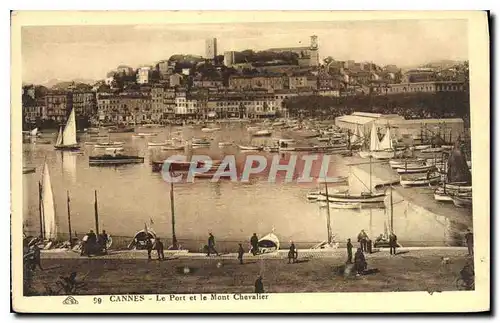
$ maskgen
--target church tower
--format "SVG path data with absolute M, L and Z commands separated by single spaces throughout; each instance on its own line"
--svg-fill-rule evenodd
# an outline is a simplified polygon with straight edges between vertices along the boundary
M 318 37 L 315 35 L 314 35 L 310 37 L 311 44 L 310 42 L 310 59 L 309 66 L 319 66 L 319 54 Z

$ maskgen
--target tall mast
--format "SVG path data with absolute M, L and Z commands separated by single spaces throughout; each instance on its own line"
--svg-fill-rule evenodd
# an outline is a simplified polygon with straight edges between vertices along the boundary
M 174 201 L 174 191 L 173 180 L 171 180 L 170 187 L 170 195 L 171 209 L 171 213 L 172 233 L 172 246 L 174 250 L 178 248 L 177 243 L 177 241 L 175 231 L 175 220 Z
M 44 239 L 44 221 L 42 201 L 42 185 L 40 181 L 39 182 L 39 211 L 40 229 L 40 235 L 41 239 Z
M 390 227 L 391 233 L 395 232 L 393 230 L 393 198 L 392 189 L 392 185 L 390 185 Z
M 97 192 L 95 189 L 95 201 L 94 205 L 95 213 L 95 222 L 96 232 L 96 236 L 98 236 L 99 232 L 99 222 L 98 207 L 97 196 Z
M 325 187 L 326 195 L 327 213 L 327 230 L 328 240 L 327 238 L 328 244 L 331 244 L 331 222 L 330 213 L 329 200 L 328 187 L 327 182 L 327 178 L 325 174 Z
M 72 232 L 71 221 L 70 204 L 70 200 L 69 191 L 67 191 L 67 206 L 68 218 L 68 222 L 69 236 L 70 248 L 73 248 Z
M 370 174 L 369 179 L 369 189 L 371 194 L 372 192 L 372 157 L 371 154 L 369 158 L 370 162 L 370 171 L 369 176 Z

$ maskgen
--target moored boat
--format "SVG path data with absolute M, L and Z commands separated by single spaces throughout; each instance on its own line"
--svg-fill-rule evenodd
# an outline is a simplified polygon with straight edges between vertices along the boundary
M 385 197 L 385 193 L 376 193 L 364 192 L 353 194 L 348 192 L 342 193 L 328 193 L 328 202 L 334 202 L 355 203 L 357 202 L 362 203 L 379 203 L 384 201 Z
M 401 158 L 397 159 L 393 159 L 389 160 L 389 164 L 393 169 L 396 168 L 404 168 L 406 164 L 407 165 L 424 165 L 425 161 L 424 159 L 420 158 Z
M 36 169 L 35 167 L 23 167 L 23 174 L 35 173 Z
M 218 131 L 222 128 L 202 128 L 201 131 L 204 132 L 209 133 L 217 131 Z
M 262 254 L 268 253 L 275 252 L 279 250 L 280 244 L 278 237 L 273 233 L 269 233 L 263 237 L 258 240 L 258 252 Z
M 441 180 L 441 176 L 439 174 L 435 175 L 429 174 L 427 176 L 423 176 L 407 177 L 400 176 L 400 183 L 403 187 L 418 186 L 433 184 L 437 183 Z
M 263 137 L 270 136 L 272 134 L 271 131 L 267 130 L 259 130 L 252 134 L 255 137 Z
M 102 142 L 94 145 L 95 148 L 120 148 L 122 147 L 124 143 L 122 142 Z
M 89 166 L 99 166 L 114 165 L 135 164 L 144 162 L 144 157 L 124 155 L 110 155 L 104 154 L 106 155 L 93 156 L 89 156 Z
M 143 250 L 147 249 L 148 241 L 148 239 L 152 246 L 154 244 L 156 240 L 156 233 L 151 229 L 146 227 L 145 225 L 145 229 L 138 231 L 134 236 L 133 240 L 129 243 L 128 248 L 128 249 L 137 250 Z
M 411 174 L 422 173 L 426 173 L 430 171 L 436 170 L 436 166 L 432 165 L 427 166 L 425 165 L 406 165 L 403 167 L 397 168 L 396 170 L 398 174 Z
M 472 197 L 465 197 L 457 196 L 453 196 L 453 202 L 456 207 L 471 208 L 472 208 Z
M 219 142 L 218 145 L 220 147 L 228 147 L 233 145 L 233 143 L 231 142 Z
M 249 146 L 241 145 L 237 145 L 237 146 L 240 150 L 255 151 L 259 151 L 263 149 L 263 147 L 261 146 Z
M 171 141 L 167 141 L 169 140 L 162 142 L 148 142 L 148 147 L 158 147 L 165 146 L 171 144 Z
M 109 133 L 130 133 L 135 131 L 134 127 L 113 127 L 108 130 Z
M 354 209 L 361 210 L 362 206 L 362 204 L 358 202 L 354 203 L 333 202 L 331 202 L 329 201 L 328 203 L 324 202 L 319 202 L 320 204 L 320 206 L 325 207 L 329 206 L 330 208 L 337 209 Z
M 422 153 L 438 153 L 443 151 L 443 148 L 439 147 L 434 147 L 436 148 L 429 148 L 421 150 Z
M 184 150 L 185 148 L 185 146 L 183 145 L 166 145 L 168 146 L 163 146 L 162 145 L 161 150 L 166 151 L 171 151 Z

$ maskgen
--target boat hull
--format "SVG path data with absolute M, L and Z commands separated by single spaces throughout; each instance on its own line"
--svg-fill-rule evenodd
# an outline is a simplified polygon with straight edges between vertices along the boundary
M 418 167 L 412 166 L 407 166 L 403 168 L 397 168 L 396 170 L 398 174 L 410 174 L 427 173 L 427 172 L 435 170 L 437 168 L 433 165 L 429 166 L 416 166 Z
M 385 193 L 377 193 L 379 194 L 369 195 L 363 195 L 355 194 L 357 195 L 341 194 L 329 194 L 328 196 L 328 200 L 329 202 L 338 203 L 379 203 L 384 202 L 385 197 Z
M 439 176 L 433 176 L 435 177 L 426 178 L 418 179 L 420 178 L 410 180 L 408 179 L 400 179 L 400 183 L 403 187 L 420 186 L 425 185 L 434 184 L 439 182 L 441 177 Z
M 92 166 L 97 166 L 118 165 L 133 164 L 144 163 L 144 157 L 128 156 L 121 156 L 119 157 L 109 157 L 105 158 L 99 157 L 89 157 L 89 165 Z
M 80 150 L 80 146 L 78 144 L 76 145 L 57 145 L 53 147 L 57 150 L 66 151 L 71 151 Z

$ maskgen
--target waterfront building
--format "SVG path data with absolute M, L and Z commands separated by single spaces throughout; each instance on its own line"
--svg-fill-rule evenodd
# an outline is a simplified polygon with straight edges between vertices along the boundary
M 96 98 L 94 92 L 72 92 L 72 106 L 75 110 L 76 115 L 90 117 L 96 114 Z
M 155 85 L 151 90 L 151 117 L 152 121 L 159 122 L 164 120 L 169 119 L 175 116 L 175 89 L 165 87 L 165 85 Z
M 207 59 L 214 60 L 217 55 L 217 39 L 215 38 L 209 38 L 211 39 L 206 39 L 205 44 L 205 58 Z
M 242 92 L 240 93 L 228 94 L 209 98 L 206 104 L 207 115 L 211 115 L 220 118 L 228 118 L 233 117 L 240 118 L 259 118 L 274 117 L 280 109 L 280 108 L 274 94 L 266 93 L 256 93 Z
M 151 103 L 151 96 L 149 95 L 123 93 L 117 94 L 103 93 L 99 93 L 97 97 L 98 117 L 100 121 L 122 123 L 146 123 L 151 122 L 152 118 Z
M 138 69 L 137 74 L 137 79 L 136 79 L 138 84 L 146 84 L 150 82 L 151 80 L 151 67 L 147 66 L 146 66 Z
M 193 118 L 197 116 L 199 111 L 198 106 L 198 101 L 192 98 L 188 98 L 186 90 L 180 90 L 175 93 L 175 116 L 179 118 Z
M 418 68 L 420 69 L 416 69 L 408 70 L 408 71 L 404 73 L 402 82 L 405 83 L 427 82 L 436 81 L 437 73 L 433 69 L 427 68 Z
M 195 77 L 193 80 L 193 87 L 202 88 L 222 88 L 223 86 L 223 81 L 222 79 L 212 78 L 199 77 Z
M 229 88 L 234 89 L 246 90 L 255 89 L 280 90 L 284 89 L 285 77 L 279 75 L 273 76 L 269 76 L 260 75 L 258 76 L 231 76 L 229 79 Z
M 422 82 L 410 83 L 388 84 L 385 88 L 381 89 L 383 94 L 389 94 L 412 93 L 428 93 L 451 92 L 462 92 L 468 90 L 467 83 L 463 82 L 455 81 L 435 81 L 431 82 Z
M 65 121 L 67 113 L 71 110 L 72 104 L 72 96 L 69 92 L 55 91 L 50 91 L 45 97 L 45 103 L 47 118 L 56 121 Z
M 363 133 L 368 136 L 374 123 L 379 133 L 384 134 L 386 127 L 390 126 L 395 139 L 400 139 L 405 138 L 416 139 L 423 135 L 427 137 L 431 137 L 435 135 L 440 135 L 444 140 L 453 142 L 459 137 L 464 135 L 464 121 L 459 118 L 427 119 L 415 119 L 407 120 L 402 116 L 395 114 L 384 114 L 359 112 L 355 112 L 350 115 L 346 115 L 335 118 L 335 125 L 343 129 L 353 132 L 358 128 Z
M 23 105 L 23 117 L 25 122 L 29 122 L 33 123 L 37 121 L 38 120 L 43 120 L 47 119 L 47 110 L 45 104 L 45 100 L 43 99 L 37 99 L 32 102 L 32 104 Z

